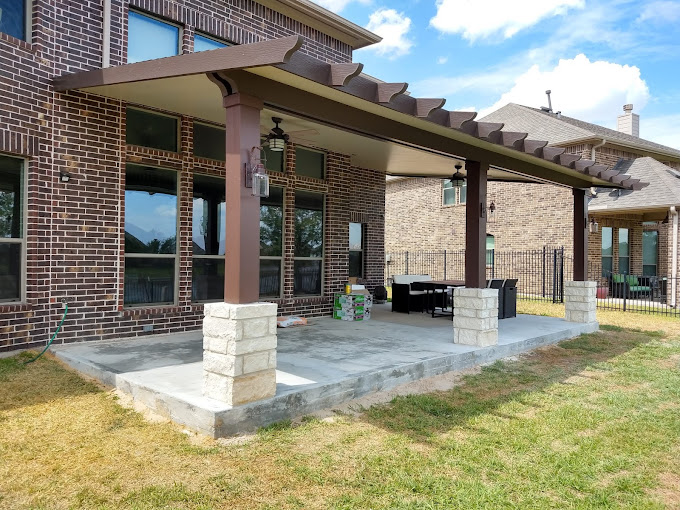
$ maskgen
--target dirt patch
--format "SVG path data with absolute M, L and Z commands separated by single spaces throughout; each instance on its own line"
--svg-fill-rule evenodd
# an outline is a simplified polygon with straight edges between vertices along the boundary
M 659 475 L 658 477 L 660 484 L 653 492 L 654 495 L 669 508 L 680 509 L 680 477 L 679 473 L 665 472 Z

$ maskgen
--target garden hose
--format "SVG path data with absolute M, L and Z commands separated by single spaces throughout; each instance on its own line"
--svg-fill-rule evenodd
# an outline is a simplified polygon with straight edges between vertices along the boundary
M 39 359 L 47 350 L 53 342 L 60 330 L 64 322 L 68 312 L 68 304 L 64 301 L 63 303 L 65 307 L 64 313 L 60 322 L 56 330 L 42 352 L 39 353 L 36 357 L 25 362 L 24 365 L 31 363 Z

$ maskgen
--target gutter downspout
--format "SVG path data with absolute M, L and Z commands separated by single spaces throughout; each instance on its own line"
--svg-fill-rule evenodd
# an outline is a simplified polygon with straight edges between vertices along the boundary
M 103 21 L 102 44 L 102 68 L 106 68 L 110 67 L 110 57 L 111 39 L 110 35 L 111 31 L 111 0 L 103 0 Z
M 672 293 L 671 300 L 671 307 L 675 307 L 676 305 L 677 276 L 678 272 L 678 213 L 676 210 L 675 206 L 671 206 L 669 212 L 672 217 L 673 225 L 673 232 L 672 265 L 672 274 L 671 289 Z
M 591 159 L 592 161 L 596 161 L 596 149 L 603 147 L 607 142 L 608 141 L 604 138 L 603 138 L 601 143 L 598 144 L 593 146 L 591 150 Z

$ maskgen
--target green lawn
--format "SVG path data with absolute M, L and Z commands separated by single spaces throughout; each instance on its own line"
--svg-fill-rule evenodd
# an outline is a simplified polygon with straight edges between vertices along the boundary
M 71 373 L 48 356 L 26 367 L 21 362 L 27 355 L 0 360 L 0 508 L 131 508 L 272 508 L 400 508 L 404 509 L 547 508 L 680 508 L 680 343 L 675 324 L 642 317 L 626 328 L 606 324 L 601 332 L 540 349 L 515 361 L 498 362 L 486 367 L 450 391 L 400 397 L 387 404 L 372 407 L 360 416 L 339 416 L 330 422 L 309 418 L 296 425 L 282 423 L 260 431 L 252 441 L 242 444 L 189 436 L 171 424 L 146 422 L 140 415 L 120 406 L 113 395 Z M 602 319 L 602 323 L 632 320 L 628 317 Z

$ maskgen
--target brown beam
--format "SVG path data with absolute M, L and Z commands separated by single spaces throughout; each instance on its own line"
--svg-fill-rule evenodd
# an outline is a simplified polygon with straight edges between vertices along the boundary
M 224 301 L 228 303 L 249 303 L 259 301 L 259 234 L 260 202 L 259 197 L 252 196 L 252 189 L 246 187 L 245 166 L 249 161 L 252 148 L 260 145 L 260 115 L 263 105 L 260 99 L 242 93 L 225 96 L 223 105 L 226 111 L 226 206 L 226 238 L 229 244 L 225 254 L 225 284 Z
M 573 232 L 574 238 L 574 260 L 573 271 L 574 281 L 586 281 L 587 277 L 588 249 L 588 205 L 584 189 L 573 188 L 574 204 L 574 228 Z
M 465 287 L 470 288 L 486 288 L 486 206 L 488 163 L 483 163 L 467 160 L 465 166 L 467 177 L 466 222 L 465 278 Z

